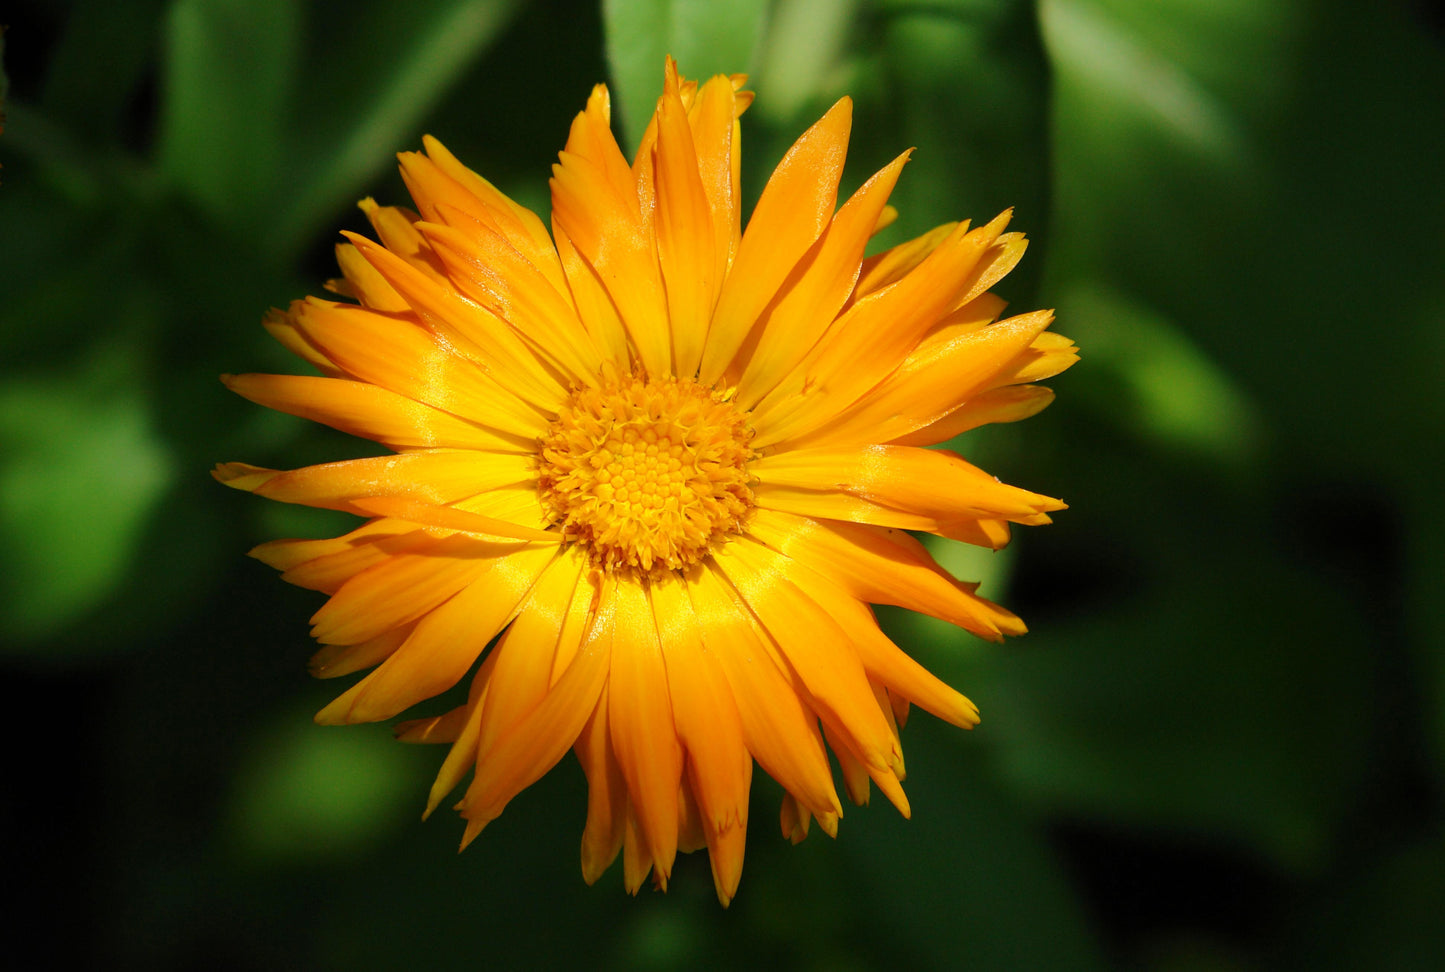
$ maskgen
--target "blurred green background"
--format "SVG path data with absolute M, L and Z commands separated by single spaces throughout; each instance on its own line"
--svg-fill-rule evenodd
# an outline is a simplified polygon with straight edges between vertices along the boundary
M 10 0 L 2 14 L 8 91 L 0 157 L 0 667 L 13 735 L 1 802 L 10 945 L 42 932 L 49 966 L 167 969 L 592 968 L 1323 970 L 1445 968 L 1445 611 L 1445 506 L 1437 496 L 1445 462 L 1445 19 L 1439 4 L 1332 0 L 625 0 L 595 4 L 508 0 L 71 0 Z M 571 759 L 514 803 L 463 856 L 455 817 L 417 820 L 442 750 L 397 746 L 385 726 L 322 730 L 309 718 L 337 689 L 306 677 L 306 619 L 319 603 L 242 554 L 265 538 L 335 533 L 344 522 L 221 489 L 206 474 L 221 459 L 284 467 L 365 453 L 365 445 L 227 395 L 218 373 L 297 369 L 258 326 L 265 309 L 322 288 L 339 228 L 365 229 L 355 199 L 406 200 L 392 157 L 430 132 L 516 198 L 546 213 L 548 168 L 594 81 L 609 80 L 629 150 L 657 92 L 667 51 L 690 77 L 747 69 L 759 98 L 744 120 L 745 192 L 754 196 L 790 141 L 842 93 L 857 101 L 850 185 L 911 144 L 890 242 L 960 215 L 983 219 L 1012 204 L 1033 248 L 1000 290 L 1019 310 L 1051 305 L 1084 354 L 1043 416 L 971 436 L 959 446 L 1006 480 L 1067 499 L 1072 508 L 997 555 L 940 547 L 940 557 L 1025 616 L 1032 634 L 998 648 L 913 616 L 884 617 L 899 641 L 982 706 L 984 725 L 964 734 L 918 714 L 905 731 L 913 821 L 879 801 L 793 849 L 777 834 L 777 787 L 758 774 L 744 883 L 731 910 L 718 908 L 702 855 L 680 861 L 671 893 L 626 898 L 616 869 L 590 890 L 577 873 L 585 785 Z

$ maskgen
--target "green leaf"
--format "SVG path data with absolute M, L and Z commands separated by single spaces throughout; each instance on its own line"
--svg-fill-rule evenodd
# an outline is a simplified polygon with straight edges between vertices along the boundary
M 915 151 L 891 201 L 899 210 L 901 227 L 907 235 L 918 234 L 946 220 L 969 218 L 980 224 L 1012 206 L 1018 218 L 1010 228 L 1037 238 L 1047 231 L 1047 70 L 1032 5 L 1010 0 L 986 5 L 887 5 L 878 33 L 882 63 L 880 84 L 890 91 L 886 111 L 896 114 L 897 131 L 888 153 L 913 145 Z M 1032 291 L 1043 262 L 1031 254 L 1000 289 L 1009 300 L 1019 300 Z
M 127 115 L 154 53 L 165 0 L 130 0 L 126 4 L 107 0 L 79 0 L 73 7 L 49 63 L 38 107 L 55 123 L 63 125 L 89 146 L 100 146 L 133 138 L 136 133 L 126 131 Z
M 396 826 L 413 826 L 420 782 L 418 752 L 396 744 L 391 733 L 370 727 L 356 731 L 334 731 L 315 727 L 307 712 L 291 709 L 282 713 L 268 729 L 247 739 L 247 751 L 235 776 L 227 830 L 232 850 L 251 865 L 308 863 L 356 855 Z
M 519 0 L 444 0 L 424 5 L 374 3 L 352 9 L 343 23 L 328 26 L 327 46 L 309 61 L 305 90 L 300 96 L 287 163 L 291 181 L 278 214 L 280 224 L 266 235 L 282 257 L 294 255 L 340 207 L 354 200 L 365 184 L 394 162 L 395 153 L 418 140 L 417 125 L 508 25 L 521 5 Z
M 1162 524 L 1143 507 L 1135 519 L 1157 535 L 1147 556 L 1149 578 L 1132 586 L 1134 597 L 1103 604 L 1074 624 L 1030 617 L 1032 630 L 1020 648 L 990 657 L 990 669 L 959 680 L 979 704 L 992 737 L 1000 743 L 1001 767 L 1019 788 L 1052 812 L 1119 821 L 1250 845 L 1286 869 L 1315 868 L 1332 845 L 1364 768 L 1368 745 L 1355 713 L 1371 711 L 1368 661 L 1350 647 L 1368 643 L 1369 629 L 1338 593 L 1257 544 L 1244 514 L 1211 509 L 1192 498 L 1197 525 Z M 1113 489 L 1128 481 L 1128 471 L 1116 468 Z M 1181 499 L 1181 490 L 1157 483 L 1153 486 Z M 1093 494 L 1076 507 L 1108 502 Z
M 654 109 L 661 88 L 664 59 L 670 53 L 678 62 L 680 71 L 688 78 L 706 78 L 716 74 L 746 73 L 751 68 L 769 9 L 766 0 L 736 0 L 724 4 L 710 0 L 603 0 L 607 52 L 613 80 L 612 90 L 625 150 L 637 144 Z
M 912 819 L 902 819 L 877 794 L 867 808 L 847 809 L 836 850 L 856 862 L 865 875 L 856 893 L 874 898 L 873 906 L 859 909 L 871 919 L 876 914 L 895 929 L 897 939 L 927 960 L 921 967 L 950 968 L 1061 970 L 1080 972 L 1104 967 L 1098 945 L 1053 853 L 1023 807 L 998 787 L 996 775 L 979 755 L 980 739 L 975 733 L 960 741 L 954 727 L 927 722 L 929 716 L 919 713 L 902 734 L 910 772 L 906 786 L 912 809 Z
M 0 536 L 9 560 L 0 589 L 0 609 L 5 614 L 6 643 L 15 646 L 61 632 L 102 603 L 126 578 L 136 548 L 174 473 L 174 459 L 154 427 L 142 387 L 135 379 L 138 361 L 133 348 L 111 342 L 78 366 L 41 378 L 11 379 L 0 392 Z
M 760 117 L 785 126 L 795 121 L 807 107 L 820 100 L 832 100 L 841 75 L 846 74 L 854 24 L 859 5 L 857 0 L 780 0 L 774 4 L 768 19 L 764 41 L 757 68 L 756 86 L 765 93 L 756 110 Z
M 214 219 L 231 227 L 250 225 L 268 213 L 262 206 L 274 190 L 280 177 L 288 112 L 300 56 L 300 6 L 290 0 L 176 0 L 167 17 L 164 85 L 159 154 L 162 171 Z
M 1065 332 L 1087 350 L 1090 362 L 1085 374 L 1100 414 L 1122 423 L 1142 439 L 1163 448 L 1193 453 L 1198 457 L 1239 470 L 1258 462 L 1263 446 L 1264 424 L 1254 405 L 1227 372 L 1174 323 L 1120 293 L 1096 287 L 1070 290 L 1058 298 L 1060 319 L 1068 322 Z

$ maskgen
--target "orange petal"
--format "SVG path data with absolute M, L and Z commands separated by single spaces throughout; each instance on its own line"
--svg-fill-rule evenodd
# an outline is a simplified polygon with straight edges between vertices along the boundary
M 867 607 L 827 583 L 800 574 L 799 583 L 815 601 L 853 635 L 853 645 L 869 677 L 940 718 L 962 728 L 971 728 L 979 723 L 978 708 L 968 699 L 939 679 L 896 646 L 879 628 Z M 901 765 L 898 775 L 902 777 Z
M 743 741 L 742 725 L 727 680 L 700 639 L 697 619 L 683 581 L 666 580 L 650 587 L 678 735 L 687 754 L 688 791 L 695 795 L 701 815 L 701 826 L 712 860 L 713 875 L 719 896 L 726 903 L 735 892 L 741 871 L 741 855 L 735 861 L 729 856 L 742 848 L 731 832 L 745 833 L 752 760 Z
M 441 266 L 416 228 L 419 217 L 417 213 L 402 207 L 382 207 L 369 197 L 361 200 L 357 205 L 368 218 L 381 243 L 389 252 L 412 266 L 420 273 L 434 280 L 440 281 L 445 278 Z M 387 286 L 405 302 L 404 297 L 388 281 Z M 358 249 L 357 256 L 365 257 Z M 378 274 L 385 281 L 386 275 Z
M 873 776 L 892 773 L 892 767 L 901 763 L 901 751 L 876 705 L 864 670 L 847 633 L 785 574 L 793 564 L 757 543 L 745 540 L 730 544 L 713 558 L 778 645 L 806 687 L 822 721 L 851 747 Z
M 719 297 L 698 377 L 705 384 L 716 384 L 730 367 L 755 323 L 800 259 L 826 229 L 832 217 L 851 126 L 852 100 L 843 98 L 797 140 L 771 176 L 756 205 Z
M 423 819 L 427 818 L 458 785 L 475 764 L 480 717 L 491 694 L 490 689 L 491 674 L 495 665 L 493 652 L 484 659 L 470 685 L 467 704 L 439 718 L 457 723 L 454 740 L 429 790 L 427 803 L 423 813 Z M 398 737 L 405 740 L 398 725 Z M 437 727 L 427 726 L 428 730 L 435 731 Z
M 1003 632 L 1012 632 L 1018 621 L 1013 614 L 973 593 L 971 585 L 960 584 L 937 565 L 922 544 L 901 531 L 835 521 L 822 522 L 775 511 L 757 509 L 749 525 L 749 533 L 769 547 L 819 573 L 855 599 L 872 603 L 885 603 L 941 618 L 990 640 L 999 641 Z
M 363 256 L 409 304 L 422 323 L 447 343 L 454 352 L 472 363 L 510 392 L 544 410 L 554 411 L 565 396 L 564 388 L 526 345 L 515 331 L 489 311 L 463 298 L 449 280 L 441 281 L 423 272 L 390 251 L 359 235 L 343 232 Z
M 546 564 L 557 554 L 555 548 L 524 548 L 494 562 L 485 575 L 421 619 L 409 639 L 384 663 L 315 716 L 321 725 L 385 720 L 421 700 L 440 694 L 458 682 L 491 639 L 510 620 L 516 608 Z
M 284 539 L 261 544 L 249 551 L 249 555 L 281 571 L 289 571 L 309 561 L 346 551 L 359 544 L 368 544 L 385 540 L 393 540 L 401 536 L 420 533 L 414 525 L 381 520 L 376 520 L 363 525 L 348 533 L 338 537 L 312 540 Z
M 586 601 L 591 597 L 584 591 L 581 628 L 588 629 L 584 640 L 582 629 L 576 635 L 581 644 L 564 673 L 540 701 L 505 733 L 493 733 L 489 739 L 479 739 L 475 777 L 457 808 L 472 828 L 496 818 L 515 795 L 545 774 L 573 747 L 595 707 L 607 678 L 610 649 L 598 633 L 596 618 L 587 619 Z M 572 616 L 571 600 L 560 609 Z
M 548 421 L 542 413 L 486 376 L 481 369 L 425 329 L 405 319 L 386 316 L 362 308 L 312 299 L 300 303 L 292 316 L 303 335 L 352 376 L 452 414 L 507 433 L 533 439 L 545 433 Z
M 326 679 L 351 674 L 378 665 L 395 652 L 411 633 L 411 626 L 406 625 L 386 631 L 372 639 L 356 644 L 340 645 L 323 645 L 321 649 L 314 653 L 308 663 L 308 671 L 316 678 Z
M 570 663 L 582 641 L 588 622 L 590 591 L 574 597 L 585 560 L 574 546 L 553 561 L 532 589 L 514 621 L 503 634 L 491 655 L 496 661 L 493 677 L 496 692 L 484 711 L 480 728 L 479 749 L 483 754 L 493 751 L 502 736 L 510 731 L 543 700 Z M 558 655 L 567 656 L 559 665 Z
M 409 311 L 409 306 L 373 267 L 363 259 L 353 245 L 343 243 L 335 245 L 335 252 L 338 265 L 344 275 L 350 293 L 364 306 L 370 309 L 392 313 Z
M 584 882 L 592 885 L 614 861 L 622 845 L 627 812 L 626 784 L 612 750 L 608 728 L 609 690 L 604 684 L 596 707 L 590 715 L 579 736 L 574 749 L 588 779 L 588 810 L 581 851 L 581 866 Z
M 293 301 L 287 312 L 273 308 L 263 317 L 262 326 L 281 345 L 324 374 L 333 377 L 345 377 L 345 370 L 298 328 L 296 314 L 306 305 L 307 301 Z
M 833 783 L 815 713 L 800 699 L 799 688 L 790 683 L 791 673 L 782 671 L 761 639 L 766 637 L 724 577 L 708 567 L 689 578 L 688 590 L 704 643 L 727 680 L 737 707 L 747 748 L 763 769 L 814 813 L 841 815 L 842 809 Z
M 253 402 L 385 444 L 391 448 L 451 447 L 494 451 L 524 451 L 530 443 L 504 435 L 370 383 L 325 377 L 289 375 L 246 374 L 221 376 L 226 387 Z
M 933 422 L 905 435 L 890 440 L 890 444 L 927 446 L 947 441 L 963 433 L 986 424 L 1020 421 L 1040 412 L 1054 400 L 1054 393 L 1050 388 L 1037 385 L 1006 385 L 975 396 L 956 409 Z
M 480 175 L 462 164 L 437 140 L 429 135 L 423 135 L 423 146 L 438 168 L 471 192 L 484 206 L 496 226 L 520 252 L 560 290 L 565 289 L 565 279 L 555 250 L 542 220 L 531 210 L 513 201 Z
M 718 280 L 722 280 L 735 255 L 741 234 L 738 171 L 740 156 L 738 149 L 737 118 L 746 105 L 736 89 L 732 79 L 718 74 L 701 86 L 688 114 L 698 161 L 699 173 L 712 215 L 713 251 L 718 268 Z
M 961 226 L 958 222 L 949 222 L 941 225 L 916 238 L 893 247 L 863 261 L 858 280 L 851 300 L 855 301 L 900 280 L 919 265 Z M 963 225 L 963 231 L 967 232 L 966 221 Z
M 426 449 L 392 455 L 326 463 L 288 471 L 269 470 L 240 463 L 225 464 L 217 469 L 220 481 L 278 501 L 358 513 L 352 501 L 361 497 L 401 496 L 432 504 L 444 504 L 504 486 L 536 480 L 535 458 L 521 453 L 488 453 L 472 450 L 448 449 Z
M 741 373 L 736 399 L 742 408 L 751 408 L 806 356 L 840 310 L 853 289 L 864 249 L 910 153 L 904 153 L 868 180 L 839 210 L 824 234 L 796 266 L 753 333 L 757 343 Z
M 701 177 L 692 132 L 676 88 L 676 74 L 670 73 L 669 87 L 660 100 L 656 113 L 657 143 L 653 153 L 655 171 L 657 252 L 666 293 L 675 374 L 683 376 L 695 375 L 701 356 L 707 329 L 722 281 L 722 269 L 716 258 L 717 237 L 713 225 L 713 213 Z
M 609 685 L 613 691 L 609 722 L 612 745 L 628 787 L 631 805 L 653 866 L 665 886 L 677 849 L 677 794 L 682 771 L 682 755 L 676 733 L 671 699 L 652 608 L 640 583 L 620 579 L 614 592 L 616 601 Z
M 962 333 L 944 341 L 925 340 L 893 373 L 849 408 L 811 434 L 794 439 L 791 444 L 799 447 L 850 442 L 893 440 L 939 420 L 963 402 L 989 388 L 1015 359 L 1048 327 L 1054 317 L 1051 311 L 1039 311 Z
M 596 271 L 578 252 L 568 236 L 554 221 L 553 227 L 557 245 L 569 288 L 580 319 L 607 360 L 623 365 L 630 360 L 626 330 L 618 311 Z
M 463 501 L 456 506 L 440 506 L 405 497 L 378 496 L 352 499 L 352 504 L 368 515 L 391 518 L 441 530 L 472 534 L 491 541 L 522 540 L 546 544 L 558 543 L 563 539 L 559 533 L 527 526 L 495 516 L 478 513 L 461 507 L 469 501 Z M 471 499 L 490 497 L 502 490 L 498 489 Z
M 590 336 L 578 318 L 567 288 L 561 291 L 500 233 L 444 205 L 443 212 L 450 225 L 418 224 L 444 266 L 452 283 L 468 297 L 527 337 L 534 351 L 564 371 L 571 383 L 596 383 L 602 360 Z
M 755 412 L 757 449 L 812 431 L 845 409 L 902 363 L 928 331 L 959 302 L 964 302 L 994 265 L 1016 258 L 1010 250 L 1022 251 L 1022 243 L 995 246 L 1010 214 L 1006 212 L 988 225 L 967 233 L 961 225 L 905 278 L 856 302 L 834 323 L 813 354 L 763 400 Z
M 312 637 L 325 644 L 355 644 L 375 637 L 392 628 L 420 618 L 490 571 L 498 560 L 518 550 L 515 545 L 489 544 L 471 537 L 459 535 L 433 541 L 408 553 L 396 554 L 350 578 L 312 617 Z
M 761 483 L 812 491 L 829 496 L 842 494 L 884 507 L 945 520 L 973 515 L 992 516 L 1025 523 L 1048 522 L 1044 512 L 1066 508 L 1061 501 L 1005 484 L 950 452 L 906 446 L 871 445 L 859 447 L 810 448 L 781 452 L 755 460 L 750 467 Z
M 600 280 L 616 308 L 641 361 L 651 376 L 671 374 L 671 352 L 666 300 L 652 235 L 637 208 L 636 193 L 620 194 L 607 182 L 605 174 L 591 161 L 564 151 L 551 179 L 554 220 Z

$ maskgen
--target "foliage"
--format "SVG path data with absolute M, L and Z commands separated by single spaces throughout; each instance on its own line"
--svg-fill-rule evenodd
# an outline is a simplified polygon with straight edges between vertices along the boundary
M 1433 173 L 1445 151 L 1445 51 L 1427 7 L 1328 0 L 748 0 L 604 0 L 600 7 L 541 0 L 315 0 L 19 0 L 8 14 L 0 224 L 0 617 L 6 678 L 23 728 L 42 725 L 4 807 L 33 870 L 35 917 L 62 906 L 47 896 L 78 884 L 91 889 L 55 951 L 143 967 L 434 967 L 447 960 L 510 967 L 883 967 L 1223 969 L 1445 967 L 1436 914 L 1445 866 L 1445 621 L 1434 600 L 1445 580 L 1445 520 L 1435 480 L 1444 463 L 1445 187 Z M 939 552 L 1031 622 L 1029 637 L 994 648 L 917 617 L 884 617 L 902 643 L 980 703 L 984 725 L 964 735 L 917 715 L 905 731 L 914 821 L 881 806 L 848 811 L 844 840 L 788 848 L 773 828 L 777 793 L 760 783 L 740 898 L 720 912 L 703 861 L 682 861 L 670 895 L 625 900 L 614 874 L 589 891 L 575 877 L 582 776 L 568 764 L 525 795 L 462 857 L 452 819 L 415 820 L 437 752 L 397 748 L 385 730 L 319 730 L 306 719 L 328 690 L 305 679 L 305 618 L 315 603 L 240 554 L 262 538 L 333 531 L 337 522 L 215 488 L 205 472 L 219 458 L 300 466 L 356 444 L 232 398 L 217 374 L 290 367 L 257 324 L 264 309 L 321 288 L 338 228 L 363 229 L 355 198 L 405 199 L 390 160 L 429 131 L 516 198 L 545 212 L 547 166 L 593 81 L 610 79 L 625 145 L 635 144 L 670 50 L 688 74 L 749 70 L 760 100 L 744 121 L 746 194 L 818 111 L 846 92 L 858 102 L 848 180 L 855 186 L 904 146 L 918 146 L 898 191 L 893 241 L 957 216 L 985 219 L 1011 204 L 1034 244 L 1007 296 L 1019 307 L 1051 305 L 1084 354 L 1047 413 L 1002 435 L 960 442 L 1011 481 L 1064 496 L 1073 507 L 1002 555 Z

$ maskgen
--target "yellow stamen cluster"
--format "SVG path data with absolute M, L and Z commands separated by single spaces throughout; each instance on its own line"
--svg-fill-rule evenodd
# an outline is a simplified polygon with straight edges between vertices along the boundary
M 753 502 L 748 469 L 752 433 L 743 414 L 722 396 L 689 379 L 606 376 L 601 386 L 578 389 L 565 403 L 541 445 L 539 493 L 544 507 L 566 536 L 588 546 L 597 565 L 612 570 L 630 568 L 647 573 L 686 568 L 706 556 L 713 545 L 741 529 Z

